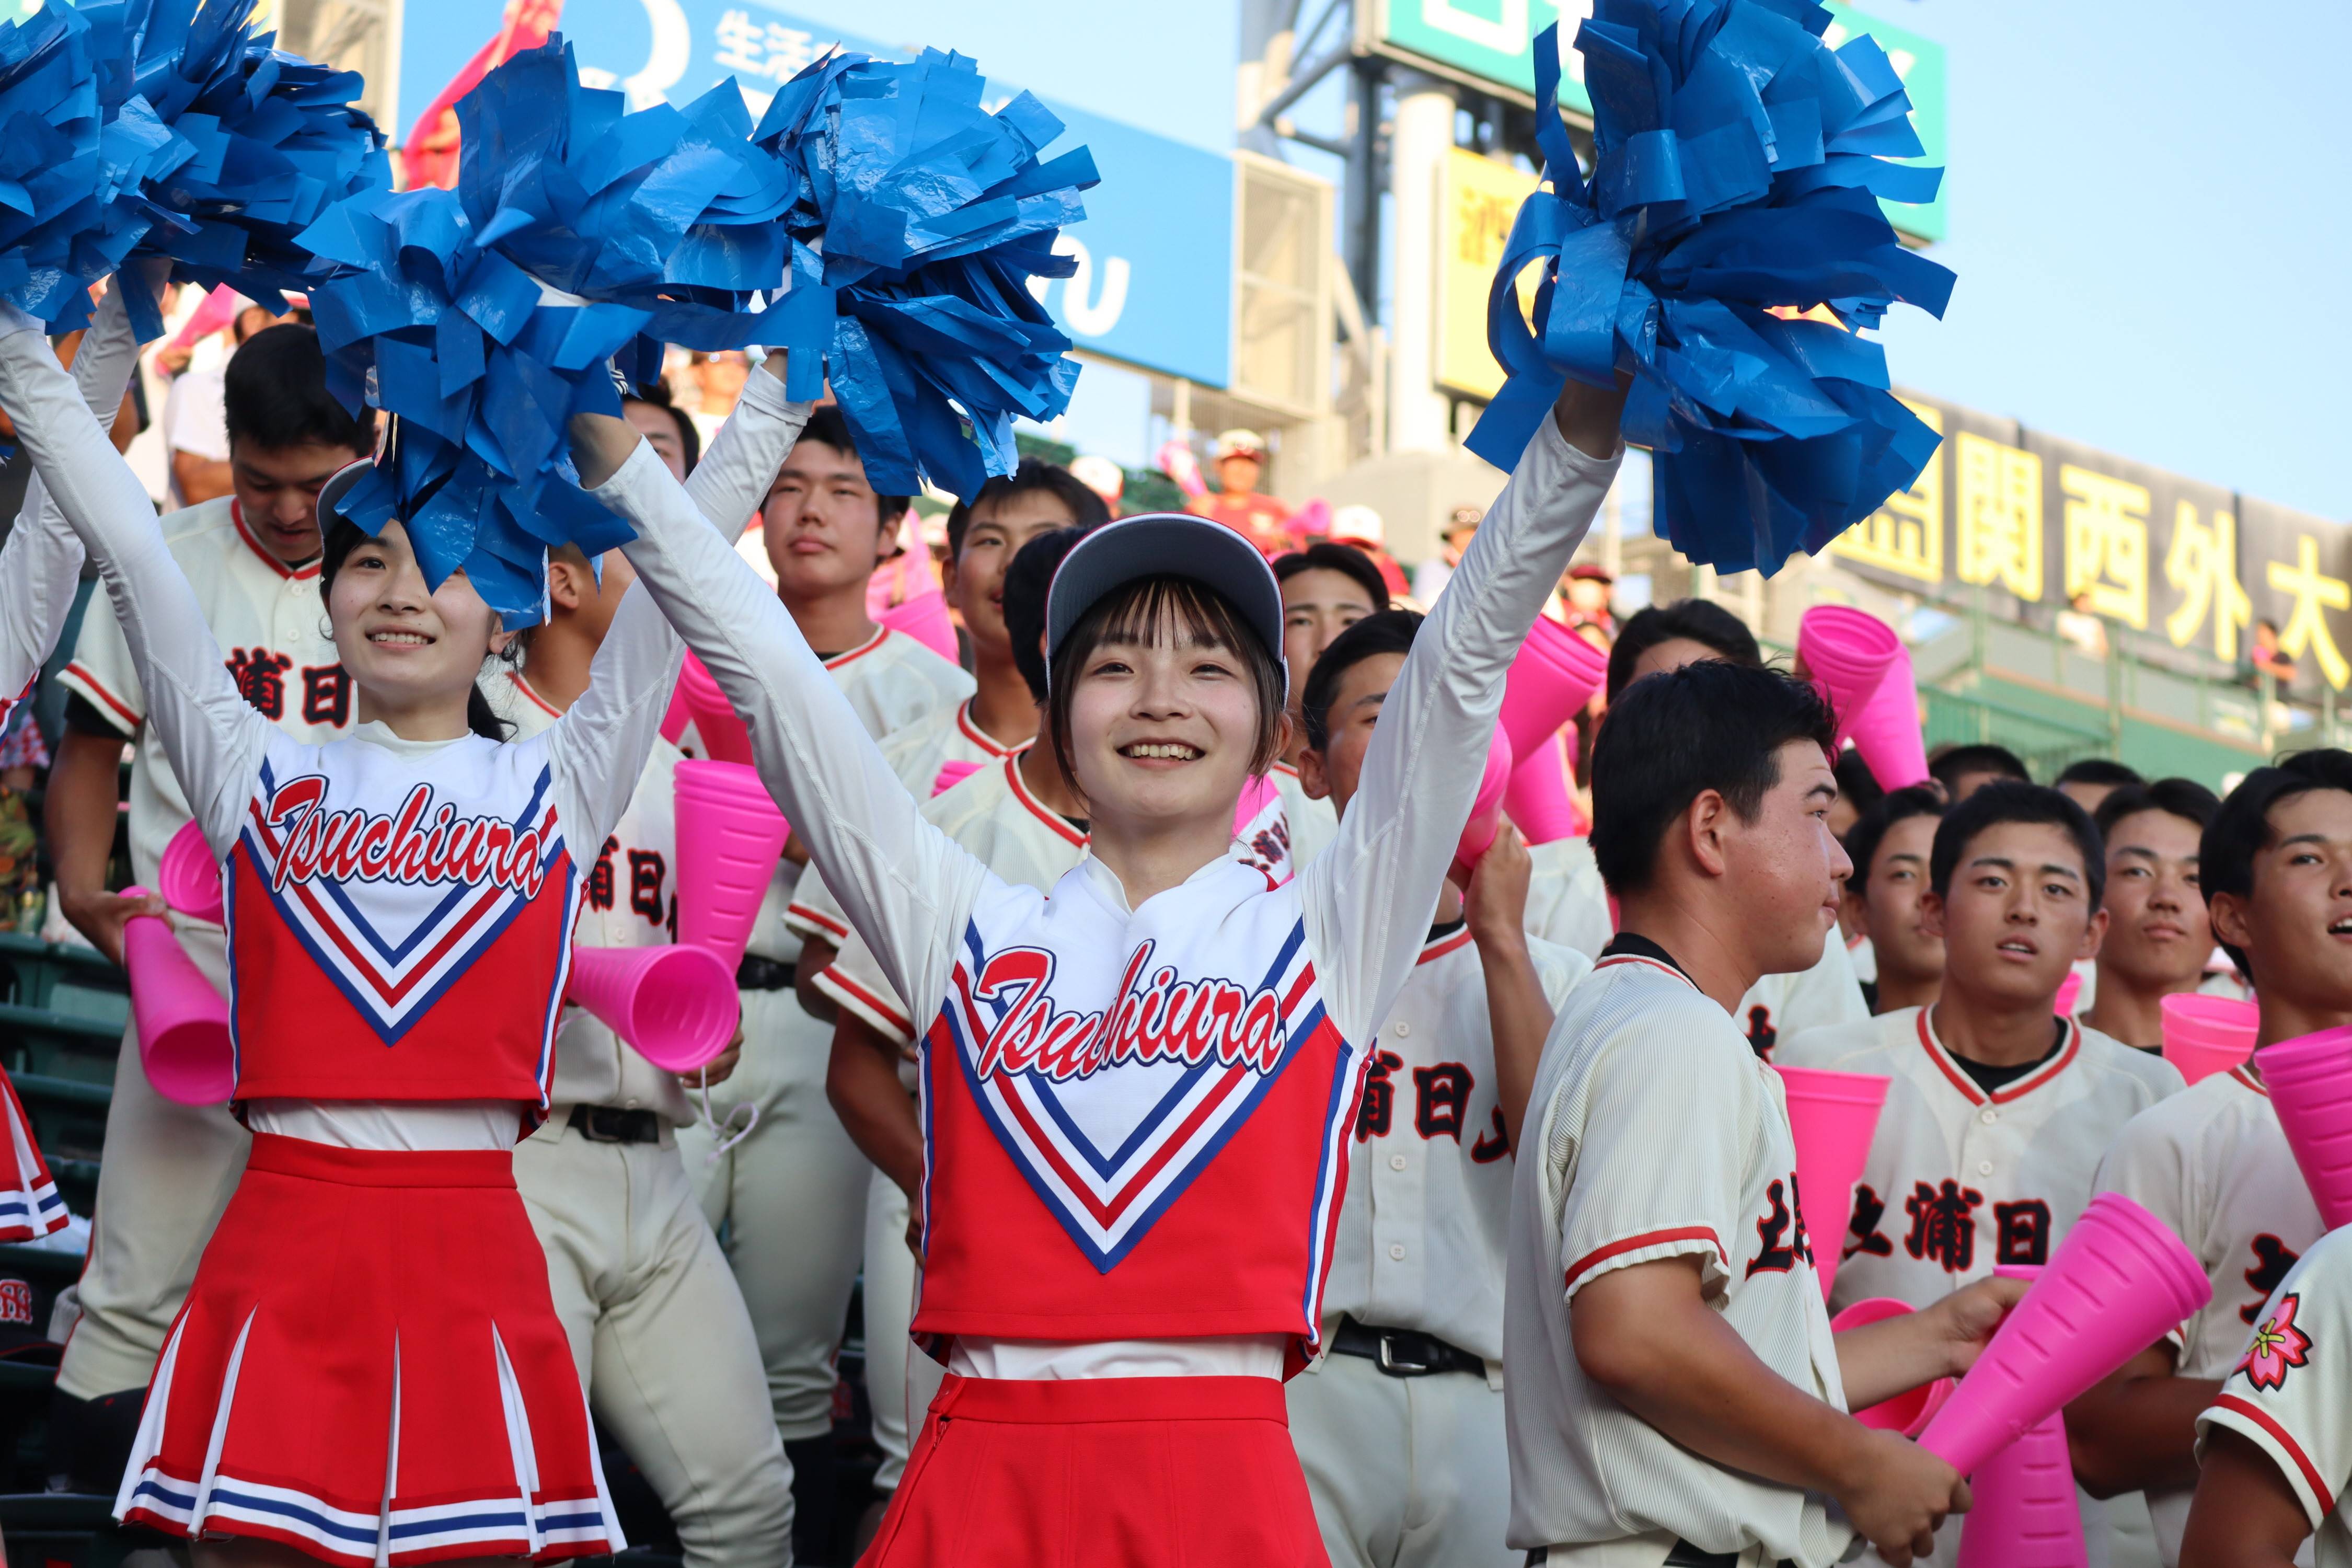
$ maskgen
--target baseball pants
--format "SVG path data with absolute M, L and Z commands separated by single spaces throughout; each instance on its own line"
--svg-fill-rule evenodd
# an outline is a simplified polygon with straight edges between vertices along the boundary
M 1503 1394 L 1486 1380 L 1458 1373 L 1404 1378 L 1387 1376 L 1368 1358 L 1331 1354 L 1286 1384 L 1290 1426 L 1321 1536 L 1334 1568 L 1517 1568 L 1524 1557 L 1504 1545 L 1509 1517 L 1509 1473 Z
M 81 1315 L 68 1337 L 57 1383 L 66 1393 L 87 1400 L 147 1384 L 212 1234 L 243 1173 L 252 1138 L 224 1106 L 182 1106 L 157 1094 L 144 1076 L 134 1024 L 125 1028 L 106 1124 L 90 1249 L 79 1288 Z M 226 993 L 226 940 L 220 929 L 181 922 L 181 942 L 209 981 Z
M 885 1457 L 873 1482 L 877 1491 L 895 1492 L 906 1469 L 912 1437 L 946 1377 L 945 1368 L 913 1344 L 909 1331 L 921 1272 L 906 1240 L 910 1205 L 905 1191 L 877 1168 L 867 1194 L 863 1304 L 866 1372 L 874 1438 Z
M 791 1475 L 758 1374 L 761 1354 L 741 1296 L 702 1214 L 674 1144 L 595 1142 L 564 1123 L 561 1106 L 546 1125 L 515 1149 L 515 1179 L 547 1256 L 552 1297 L 594 1414 L 622 1444 L 662 1500 L 677 1531 L 688 1568 L 771 1568 L 791 1561 Z
M 833 1026 L 809 1016 L 787 990 L 742 992 L 744 1045 L 736 1072 L 710 1090 L 712 1111 L 723 1122 L 744 1103 L 758 1105 L 758 1119 L 749 1137 L 711 1159 L 722 1134 L 700 1123 L 677 1131 L 679 1152 L 712 1229 L 725 1228 L 725 1251 L 757 1335 L 777 1430 L 787 1444 L 830 1433 L 836 1355 L 861 1258 L 871 1166 L 850 1141 L 824 1094 Z

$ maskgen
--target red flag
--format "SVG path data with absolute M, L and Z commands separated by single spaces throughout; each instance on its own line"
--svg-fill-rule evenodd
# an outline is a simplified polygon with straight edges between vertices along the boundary
M 457 179 L 459 158 L 459 124 L 454 106 L 490 71 L 519 52 L 541 46 L 560 21 L 563 0 L 508 0 L 499 31 L 483 46 L 416 120 L 401 151 L 404 188 L 415 189 L 428 185 L 454 188 Z

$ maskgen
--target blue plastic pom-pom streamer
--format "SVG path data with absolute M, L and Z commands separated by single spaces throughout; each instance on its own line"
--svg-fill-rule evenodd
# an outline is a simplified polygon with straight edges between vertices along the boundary
M 797 188 L 784 217 L 792 285 L 780 308 L 782 331 L 766 342 L 789 350 L 788 395 L 812 399 L 829 378 L 872 484 L 879 493 L 914 494 L 926 480 L 969 500 L 991 475 L 1010 474 L 1017 465 L 1013 420 L 1049 420 L 1066 409 L 1080 367 L 1065 354 L 1071 345 L 1028 289 L 1030 279 L 1070 276 L 1076 260 L 1052 251 L 1060 228 L 1084 217 L 1079 194 L 1100 178 L 1087 148 L 1041 158 L 1064 124 L 1025 91 L 991 113 L 982 107 L 984 83 L 971 59 L 928 49 L 906 64 L 838 52 L 812 64 L 774 95 L 755 135 L 790 167 Z
M 1596 163 L 1586 180 L 1555 110 L 1560 67 L 1556 24 L 1535 41 L 1538 129 L 1546 183 L 1520 208 L 1489 299 L 1489 343 L 1507 379 L 1466 443 L 1488 462 L 1512 468 L 1570 376 L 1600 387 L 1631 375 L 1622 432 L 1653 451 L 1655 530 L 1690 560 L 1726 572 L 1774 572 L 1794 553 L 1816 552 L 1916 479 L 1939 438 L 1891 394 L 1883 347 L 1860 334 L 1898 300 L 1942 316 L 1955 276 L 1901 246 L 1877 202 L 1932 200 L 1942 172 L 1887 161 L 1922 153 L 1901 82 L 1876 42 L 1861 34 L 1833 50 L 1822 39 L 1831 14 L 1810 0 L 1598 0 L 1576 37 L 1594 108 Z M 1530 320 L 1519 309 L 1518 279 L 1541 263 Z
M 398 438 L 345 501 L 345 514 L 366 527 L 401 520 L 434 586 L 459 567 L 509 628 L 535 623 L 544 612 L 546 550 L 570 542 L 593 559 L 633 536 L 627 525 L 578 487 L 564 426 L 578 412 L 621 413 L 613 364 L 639 383 L 657 375 L 663 342 L 713 351 L 775 341 L 778 305 L 761 310 L 760 297 L 782 282 L 786 241 L 778 222 L 797 190 L 785 162 L 752 140 L 751 116 L 731 80 L 683 109 L 665 104 L 629 113 L 622 92 L 583 88 L 572 52 L 558 36 L 492 70 L 457 106 L 463 146 L 456 190 L 368 191 L 336 203 L 297 238 L 334 269 L 310 290 L 331 389 L 354 410 L 368 402 L 395 416 Z

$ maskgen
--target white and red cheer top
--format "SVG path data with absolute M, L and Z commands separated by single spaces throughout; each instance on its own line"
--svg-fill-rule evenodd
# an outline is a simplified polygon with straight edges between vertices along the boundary
M 1132 909 L 1118 879 L 1090 855 L 1047 892 L 1009 885 L 924 819 L 774 597 L 706 525 L 652 521 L 626 549 L 641 576 L 750 723 L 758 768 L 896 992 L 930 1020 L 923 1034 L 927 1267 L 915 1327 L 957 1336 L 957 1363 L 986 1376 L 1013 1363 L 996 1341 L 1082 1346 L 1234 1339 L 1311 1350 L 1361 1074 L 1361 1050 L 1415 963 L 1477 781 L 1458 765 L 1491 732 L 1508 663 L 1602 499 L 1616 464 L 1576 452 L 1546 420 L 1390 692 L 1360 790 L 1334 841 L 1299 877 L 1276 886 L 1265 873 L 1222 857 Z

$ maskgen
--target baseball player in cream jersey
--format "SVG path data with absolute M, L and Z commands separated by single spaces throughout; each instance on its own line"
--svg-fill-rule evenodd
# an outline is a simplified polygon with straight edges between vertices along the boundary
M 343 735 L 353 723 L 351 684 L 329 637 L 318 578 L 317 490 L 336 469 L 368 454 L 373 437 L 326 393 L 322 356 L 310 330 L 288 323 L 254 334 L 232 359 L 225 384 L 236 490 L 163 519 L 164 536 L 247 703 L 299 743 L 319 745 Z M 163 1099 L 148 1083 L 133 1036 L 126 1031 L 110 1104 L 90 1251 L 78 1290 L 81 1316 L 68 1338 L 58 1384 L 69 1396 L 126 1407 L 116 1395 L 144 1387 L 193 1279 L 196 1262 L 243 1168 L 251 1140 L 225 1106 L 191 1107 Z M 127 811 L 131 876 L 152 888 L 165 847 L 192 815 L 152 725 L 129 647 L 113 615 L 88 614 L 61 682 L 68 695 L 68 726 L 49 785 L 49 823 L 64 910 L 111 955 L 119 954 L 121 908 L 103 890 L 104 866 L 114 830 L 119 759 L 124 740 L 136 742 Z M 174 922 L 180 943 L 215 986 L 227 987 L 225 934 L 219 926 L 180 916 Z
M 1515 1142 L 1551 1016 L 1591 965 L 1583 956 L 1524 935 L 1526 850 L 1508 828 L 1479 860 L 1465 896 L 1447 887 L 1419 961 L 1372 1043 L 1322 1312 L 1328 1352 L 1286 1386 L 1291 1428 L 1328 1554 L 1339 1568 L 1504 1564 L 1513 1560 L 1502 1538 L 1509 1505 L 1503 1398 L 1503 1295 Z M 1300 766 L 1307 790 L 1345 816 L 1379 712 L 1421 621 L 1413 612 L 1387 611 L 1352 624 L 1318 658 L 1301 695 L 1307 738 Z

